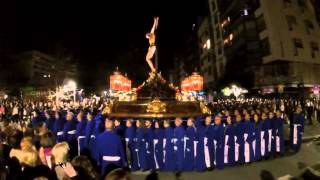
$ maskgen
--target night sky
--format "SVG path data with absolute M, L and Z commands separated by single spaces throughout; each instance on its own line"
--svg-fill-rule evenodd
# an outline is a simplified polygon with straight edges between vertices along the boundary
M 71 1 L 67 0 L 61 1 L 20 1 L 0 1 L 0 21 L 1 25 L 0 34 L 5 40 L 5 45 L 9 53 L 17 53 L 22 51 L 34 49 L 49 53 L 54 47 L 58 46 L 73 55 L 74 61 L 78 63 L 80 72 L 79 77 L 80 81 L 83 86 L 93 87 L 100 83 L 106 82 L 106 77 L 111 70 L 118 66 L 138 81 L 142 80 L 143 72 L 133 72 L 138 67 L 142 67 L 138 70 L 147 70 L 148 67 L 144 59 L 148 46 L 148 42 L 145 38 L 145 33 L 149 31 L 152 25 L 154 15 L 159 15 L 160 19 L 158 33 L 158 44 L 160 65 L 160 69 L 165 72 L 173 66 L 172 60 L 175 53 L 182 52 L 187 45 L 184 40 L 190 35 L 192 28 L 192 24 L 196 22 L 196 17 L 206 15 L 204 0 L 184 1 L 150 1 L 146 2 L 140 0 L 138 4 L 133 4 L 137 1 L 104 1 L 104 3 L 100 3 L 92 1 Z

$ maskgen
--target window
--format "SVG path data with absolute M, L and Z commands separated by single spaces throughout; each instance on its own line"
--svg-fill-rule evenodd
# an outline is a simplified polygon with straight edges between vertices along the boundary
M 296 18 L 295 17 L 291 15 L 287 15 L 286 17 L 288 25 L 289 32 L 290 31 L 294 30 L 293 29 L 293 26 L 296 25 L 297 25 Z
M 210 65 L 208 68 L 208 75 L 212 75 L 212 69 Z
M 208 55 L 207 60 L 209 63 L 211 60 L 210 55 Z
M 303 44 L 301 39 L 295 38 L 293 39 L 294 51 L 294 56 L 298 56 L 298 49 L 301 48 L 302 49 L 303 48 Z
M 314 30 L 314 26 L 312 22 L 309 20 L 305 20 L 305 24 L 307 33 L 310 34 L 311 31 Z
M 260 32 L 266 29 L 266 27 L 265 20 L 263 15 L 260 15 L 257 19 L 257 23 L 256 21 L 257 25 L 257 29 L 259 33 Z
M 320 52 L 319 51 L 319 47 L 317 43 L 316 42 L 312 42 L 310 43 L 311 49 L 311 54 L 312 58 L 315 58 L 316 57 L 316 53 Z
M 261 40 L 261 48 L 262 54 L 263 56 L 267 56 L 270 55 L 270 45 L 268 37 Z

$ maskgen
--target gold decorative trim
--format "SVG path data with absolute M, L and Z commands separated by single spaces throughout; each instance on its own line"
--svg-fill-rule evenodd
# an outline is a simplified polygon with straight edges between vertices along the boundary
M 202 102 L 200 102 L 200 108 L 203 114 L 206 114 L 211 115 L 211 110 L 207 107 L 209 106 L 207 106 Z
M 147 104 L 147 109 L 145 110 L 149 113 L 164 113 L 168 110 L 166 108 L 167 104 L 164 102 L 160 101 L 160 99 L 159 98 L 155 98 L 154 100 Z
M 112 111 L 113 103 L 111 102 L 109 102 L 103 110 L 102 113 L 103 115 L 108 114 L 110 114 Z

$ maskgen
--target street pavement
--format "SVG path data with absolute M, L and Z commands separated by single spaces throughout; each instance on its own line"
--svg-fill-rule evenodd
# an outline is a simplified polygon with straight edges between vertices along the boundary
M 210 180 L 214 179 L 225 180 L 257 180 L 261 179 L 260 175 L 261 171 L 265 170 L 271 172 L 274 177 L 278 178 L 289 174 L 293 176 L 298 176 L 306 166 L 310 166 L 317 163 L 320 163 L 320 148 L 319 141 L 314 141 L 311 137 L 315 137 L 320 135 L 320 125 L 315 125 L 311 126 L 307 125 L 305 127 L 305 137 L 309 137 L 303 144 L 300 152 L 296 154 L 290 153 L 290 152 L 285 156 L 253 163 L 246 165 L 232 167 L 228 167 L 222 170 L 217 170 L 202 172 L 183 172 L 177 176 L 176 174 L 167 172 L 159 172 L 151 175 L 146 172 L 134 172 L 131 179 L 136 180 L 148 179 L 173 180 L 181 179 L 184 180 Z

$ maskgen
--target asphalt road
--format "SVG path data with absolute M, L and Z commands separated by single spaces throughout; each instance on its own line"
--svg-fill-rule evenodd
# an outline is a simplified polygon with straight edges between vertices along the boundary
M 183 172 L 178 178 L 174 173 L 160 172 L 148 177 L 148 173 L 144 172 L 134 172 L 132 175 L 132 179 L 135 180 L 149 179 L 172 180 L 180 179 L 187 180 L 204 180 L 208 179 L 231 180 L 256 180 L 261 179 L 260 174 L 262 170 L 266 170 L 272 173 L 274 177 L 278 178 L 284 176 L 288 174 L 295 176 L 299 175 L 304 167 L 315 164 L 316 163 L 320 163 L 320 145 L 316 144 L 320 142 L 317 142 L 312 141 L 304 143 L 300 152 L 296 154 L 292 154 L 274 159 L 267 160 L 259 162 L 255 162 L 247 165 L 231 167 L 226 168 L 223 170 L 216 170 L 204 172 Z

